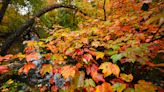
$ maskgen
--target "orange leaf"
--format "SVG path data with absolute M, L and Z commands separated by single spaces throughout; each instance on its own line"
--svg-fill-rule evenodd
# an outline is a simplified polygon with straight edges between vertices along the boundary
M 96 91 L 94 92 L 114 92 L 111 85 L 108 83 L 104 82 L 103 84 L 96 87 Z
M 105 82 L 103 75 L 97 72 L 93 72 L 95 73 L 91 73 L 92 78 L 97 84 L 100 80 L 102 82 Z
M 112 67 L 112 73 L 116 76 L 118 77 L 120 72 L 120 68 L 115 64 L 113 64 Z
M 26 58 L 27 62 L 34 60 L 39 60 L 40 58 L 40 54 L 36 52 L 34 52 L 28 55 L 26 55 Z
M 35 69 L 36 68 L 35 64 L 31 63 L 33 62 L 28 62 L 28 63 L 23 66 L 23 67 L 19 69 L 18 74 L 21 74 L 23 71 L 25 74 L 29 74 L 28 73 L 30 69 Z
M 51 89 L 52 92 L 57 92 L 58 88 L 57 86 L 52 86 Z
M 100 81 L 105 82 L 103 75 L 97 72 L 98 68 L 99 67 L 94 64 L 92 64 L 92 66 L 88 68 L 87 69 L 87 74 L 91 74 L 93 80 L 97 83 Z
M 75 75 L 75 66 L 66 65 L 68 66 L 63 66 L 61 72 L 61 73 L 65 79 L 69 78 L 70 77 L 74 77 Z
M 0 66 L 0 74 L 5 74 L 3 73 L 9 72 L 9 68 L 6 66 Z

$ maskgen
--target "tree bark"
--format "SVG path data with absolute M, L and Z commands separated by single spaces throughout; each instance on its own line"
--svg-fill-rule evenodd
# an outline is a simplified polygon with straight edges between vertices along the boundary
M 104 16 L 104 21 L 106 21 L 106 0 L 104 0 L 103 6 Z
M 12 0 L 3 0 L 2 3 L 2 7 L 0 11 L 0 23 L 1 23 L 6 11 L 8 6 L 11 1 Z
M 14 33 L 6 39 L 6 40 L 2 45 L 0 53 L 0 55 L 4 56 L 4 54 L 5 56 L 7 52 L 10 47 L 16 40 L 16 38 L 19 38 L 23 32 L 28 32 L 28 30 L 25 30 L 28 28 L 33 25 L 34 22 L 36 17 L 39 17 L 48 12 L 54 9 L 59 8 L 64 8 L 75 9 L 79 11 L 79 12 L 85 14 L 83 15 L 88 15 L 84 13 L 80 10 L 78 10 L 78 8 L 72 5 L 67 5 L 67 6 L 59 4 L 54 4 L 50 6 L 49 6 L 45 8 L 44 8 L 37 13 L 35 14 L 34 15 L 31 19 L 28 20 L 15 31 L 15 33 Z

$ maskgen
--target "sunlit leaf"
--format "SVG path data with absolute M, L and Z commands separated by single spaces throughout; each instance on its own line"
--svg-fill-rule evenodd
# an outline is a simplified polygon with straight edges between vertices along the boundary
M 108 83 L 104 82 L 103 84 L 96 87 L 96 92 L 114 92 L 111 85 Z
M 70 77 L 74 77 L 75 75 L 75 66 L 66 65 L 68 66 L 63 66 L 61 72 L 61 73 L 65 79 L 69 78 Z
M 117 78 L 119 76 L 120 72 L 120 67 L 119 69 L 118 65 L 114 64 L 112 64 L 112 72 Z
M 96 52 L 96 60 L 100 58 L 103 59 L 105 54 L 106 53 L 100 52 Z
M 115 64 L 113 64 L 110 62 L 105 62 L 101 64 L 99 68 L 100 69 L 102 69 L 102 73 L 103 72 L 105 77 L 110 75 L 113 74 L 118 77 L 120 72 L 120 71 L 119 67 Z
M 108 62 L 106 62 L 102 63 L 99 67 L 99 69 L 102 69 L 102 73 L 103 72 L 105 77 L 111 75 L 112 73 L 112 68 L 111 70 L 112 66 L 112 63 Z

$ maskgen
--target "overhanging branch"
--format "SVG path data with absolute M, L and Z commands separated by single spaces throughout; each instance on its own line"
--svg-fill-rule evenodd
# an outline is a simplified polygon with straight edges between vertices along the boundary
M 34 22 L 36 17 L 39 17 L 48 12 L 54 9 L 61 8 L 66 8 L 78 10 L 81 14 L 82 12 L 85 16 L 87 14 L 83 13 L 80 9 L 79 11 L 78 8 L 76 6 L 70 5 L 54 4 L 53 5 L 46 7 L 41 10 L 35 14 L 34 15 L 31 19 L 28 20 L 18 28 L 15 32 L 16 33 L 14 33 L 6 39 L 6 40 L 3 44 L 1 48 L 0 56 L 1 55 L 6 55 L 7 52 L 10 47 L 14 42 L 16 39 L 20 37 L 22 33 L 26 31 L 27 33 L 28 31 L 29 30 L 25 30 L 32 25 L 33 25 Z

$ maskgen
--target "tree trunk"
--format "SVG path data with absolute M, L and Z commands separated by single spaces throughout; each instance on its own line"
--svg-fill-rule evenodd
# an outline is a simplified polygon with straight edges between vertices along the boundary
M 2 7 L 0 11 L 0 23 L 1 23 L 6 11 L 9 4 L 11 0 L 3 0 L 2 3 Z
M 82 12 L 83 11 L 76 9 L 78 8 L 72 5 L 67 5 L 67 6 L 59 4 L 55 4 L 50 6 L 49 6 L 45 8 L 44 8 L 38 12 L 39 13 L 34 14 L 34 17 L 28 20 L 15 31 L 15 33 L 14 33 L 6 39 L 6 40 L 3 44 L 1 48 L 0 56 L 1 54 L 2 56 L 6 55 L 7 52 L 10 47 L 16 40 L 16 39 L 20 37 L 22 33 L 26 31 L 27 32 L 28 32 L 27 28 L 33 25 L 34 22 L 36 17 L 39 17 L 48 12 L 54 9 L 59 8 L 64 8 L 75 9 L 79 11 L 81 13 L 85 15 L 88 15 Z

